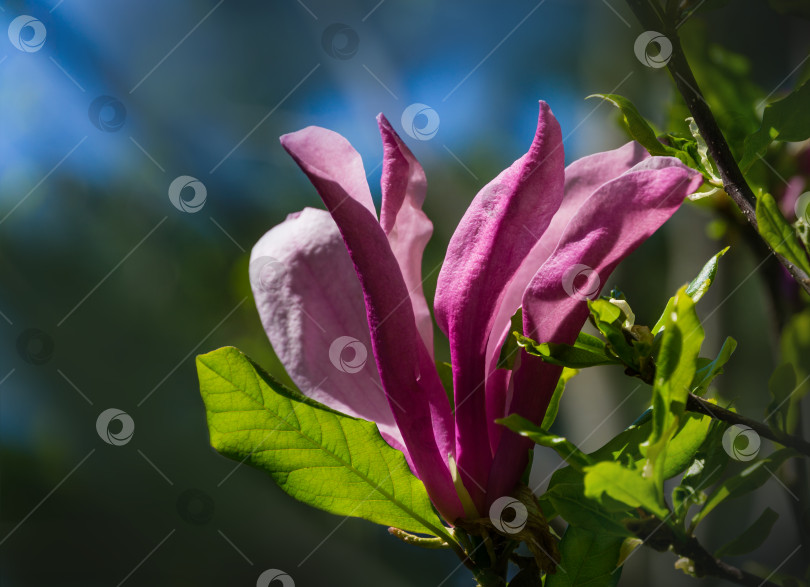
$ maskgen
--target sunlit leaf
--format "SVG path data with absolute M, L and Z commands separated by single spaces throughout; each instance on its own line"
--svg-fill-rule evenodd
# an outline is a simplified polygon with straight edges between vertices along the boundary
M 662 520 L 666 518 L 668 514 L 654 482 L 642 476 L 641 472 L 629 469 L 617 463 L 608 461 L 598 463 L 585 469 L 585 496 L 590 498 L 599 499 L 604 494 L 631 507 L 642 507 Z
M 307 504 L 341 516 L 354 516 L 408 531 L 448 537 L 432 507 L 423 484 L 410 471 L 403 455 L 384 441 L 373 423 L 343 415 L 283 386 L 259 368 L 236 348 L 225 347 L 196 358 L 201 391 L 205 405 L 212 447 L 223 455 L 266 471 L 286 493 Z

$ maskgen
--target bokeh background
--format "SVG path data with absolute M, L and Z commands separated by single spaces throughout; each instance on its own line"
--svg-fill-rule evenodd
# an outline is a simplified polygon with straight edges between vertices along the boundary
M 253 306 L 247 275 L 249 248 L 266 230 L 303 206 L 320 206 L 319 198 L 277 142 L 279 135 L 313 124 L 343 133 L 362 154 L 375 197 L 379 195 L 381 148 L 374 118 L 381 111 L 402 131 L 402 114 L 411 103 L 426 104 L 441 120 L 435 136 L 422 142 L 402 134 L 428 171 L 429 191 L 425 207 L 436 227 L 425 257 L 425 273 L 439 265 L 454 227 L 477 190 L 526 150 L 534 131 L 538 98 L 548 101 L 563 127 L 566 160 L 622 144 L 627 139 L 611 106 L 584 97 L 606 91 L 628 95 L 651 120 L 665 126 L 673 97 L 667 73 L 641 65 L 632 50 L 641 28 L 620 0 L 557 0 L 508 2 L 412 0 L 139 1 L 63 0 L 28 2 L 5 0 L 0 8 L 0 30 L 24 14 L 40 21 L 47 35 L 38 51 L 20 51 L 4 34 L 0 40 L 0 492 L 0 585 L 11 587 L 34 585 L 254 585 L 264 569 L 283 569 L 300 585 L 470 585 L 470 579 L 451 554 L 405 546 L 371 523 L 317 512 L 284 495 L 263 472 L 224 459 L 210 448 L 193 356 L 224 345 L 236 345 L 282 378 Z M 710 295 L 701 302 L 710 354 L 731 334 L 741 344 L 718 388 L 742 410 L 758 416 L 767 404 L 767 379 L 775 364 L 765 284 L 756 252 L 735 241 Z M 775 97 L 794 86 L 810 47 L 809 21 L 776 13 L 759 0 L 735 0 L 731 5 L 697 13 L 680 29 L 687 41 L 717 43 L 747 58 L 752 81 Z M 696 206 L 688 206 L 628 260 L 606 285 L 624 289 L 641 323 L 654 323 L 667 297 L 726 243 L 710 234 L 714 215 Z M 564 397 L 557 430 L 591 450 L 635 419 L 649 398 L 642 390 L 604 419 L 637 385 L 610 370 L 593 370 L 577 377 Z M 798 543 L 790 497 L 773 481 L 763 500 L 783 515 L 772 538 L 752 557 L 774 566 Z M 673 568 L 673 556 L 640 550 L 625 566 L 623 585 L 679 585 L 689 580 Z M 725 523 L 704 530 L 706 543 L 713 546 L 757 517 L 764 504 L 743 499 L 724 508 Z M 96 432 L 96 418 L 109 407 L 126 412 L 135 424 L 134 437 L 122 446 L 107 445 Z M 204 205 L 190 213 L 169 201 L 169 185 L 179 176 L 195 177 L 206 190 Z M 537 451 L 540 479 L 557 463 L 551 455 Z M 425 285 L 432 299 L 435 271 Z

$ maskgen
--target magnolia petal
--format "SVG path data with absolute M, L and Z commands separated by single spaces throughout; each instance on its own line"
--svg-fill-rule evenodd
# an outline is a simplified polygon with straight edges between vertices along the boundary
M 487 347 L 488 424 L 490 428 L 490 443 L 494 453 L 504 427 L 495 423 L 496 418 L 504 418 L 507 414 L 492 411 L 489 406 L 505 406 L 499 401 L 489 401 L 490 396 L 499 395 L 503 386 L 501 382 L 498 389 L 489 390 L 490 375 L 496 367 L 501 348 L 509 334 L 510 320 L 520 306 L 525 289 L 539 268 L 555 248 L 567 224 L 586 199 L 601 185 L 623 174 L 642 161 L 649 158 L 647 151 L 637 142 L 632 141 L 619 148 L 582 157 L 565 168 L 564 198 L 548 227 L 537 242 L 515 274 L 507 289 L 495 319 Z
M 384 393 L 373 357 L 367 357 L 371 344 L 361 287 L 338 229 L 328 212 L 306 207 L 266 233 L 252 249 L 249 268 L 251 286 L 262 324 L 277 356 L 298 389 L 310 398 L 348 415 L 375 422 L 388 443 L 401 451 L 405 447 Z M 334 284 L 340 284 L 339 293 Z
M 426 195 L 427 185 L 424 170 L 384 116 L 380 114 L 377 118 L 383 142 L 384 154 L 381 184 L 382 196 L 380 223 L 398 263 L 410 295 L 417 326 L 429 354 L 433 357 L 433 321 L 423 292 L 422 261 L 424 249 L 433 232 L 433 224 L 421 209 Z
M 409 294 L 396 259 L 374 212 L 355 196 L 357 175 L 346 175 L 346 166 L 355 166 L 360 157 L 343 137 L 325 129 L 311 127 L 281 137 L 282 144 L 312 182 L 339 228 L 354 265 L 363 292 L 372 347 L 383 386 L 396 422 L 417 473 L 425 485 L 434 505 L 450 523 L 463 515 L 463 509 L 456 493 L 449 470 L 447 456 L 452 453 L 452 423 L 449 404 L 434 364 L 417 330 L 412 305 L 408 304 Z
M 524 331 L 537 341 L 572 344 L 589 314 L 585 299 L 595 297 L 618 263 L 658 229 L 676 211 L 687 195 L 696 190 L 703 181 L 700 174 L 671 159 L 664 161 L 659 160 L 642 162 L 632 170 L 600 187 L 583 204 L 568 224 L 554 252 L 539 269 L 527 288 L 523 298 Z M 513 374 L 514 394 L 508 412 L 519 414 L 537 423 L 541 422 L 561 370 L 521 351 L 520 364 Z M 510 492 L 519 480 L 527 461 L 527 454 L 532 442 L 508 431 L 503 433 L 495 458 L 487 494 L 493 499 Z
M 492 456 L 488 438 L 485 395 L 486 347 L 494 319 L 507 285 L 534 244 L 547 227 L 563 198 L 564 158 L 560 128 L 548 105 L 541 101 L 537 131 L 529 151 L 482 189 L 472 202 L 451 239 L 438 281 L 435 305 L 436 320 L 449 339 L 453 366 L 456 426 L 456 446 L 457 460 L 464 485 L 479 508 L 483 505 L 485 489 Z

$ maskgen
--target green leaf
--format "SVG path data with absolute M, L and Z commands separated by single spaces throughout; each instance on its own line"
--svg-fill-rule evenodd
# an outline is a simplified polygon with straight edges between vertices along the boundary
M 789 400 L 792 393 L 796 388 L 796 375 L 793 365 L 789 363 L 784 363 L 776 368 L 769 379 L 768 387 L 771 399 L 766 412 L 767 422 L 771 428 L 780 431 L 787 431 L 787 415 L 790 405 Z
M 759 233 L 772 249 L 786 258 L 806 272 L 810 274 L 810 261 L 794 229 L 785 219 L 772 195 L 766 192 L 757 197 L 756 210 L 756 215 Z
M 799 142 L 810 138 L 810 82 L 806 82 L 782 99 L 768 104 L 763 113 L 762 124 L 756 132 L 746 138 L 744 153 L 740 165 L 742 171 L 747 171 L 758 158 L 764 155 L 769 145 L 775 140 L 786 142 Z
M 727 246 L 716 254 L 706 263 L 698 274 L 687 287 L 686 292 L 696 303 L 703 297 L 710 287 L 715 279 L 718 268 L 720 258 L 724 256 L 730 247 Z
M 693 463 L 695 456 L 706 439 L 713 419 L 708 416 L 693 414 L 687 414 L 684 422 L 679 430 L 668 444 L 664 459 L 663 472 L 664 479 L 669 479 L 681 473 Z
M 520 435 L 528 438 L 537 444 L 550 448 L 556 451 L 562 459 L 578 470 L 582 470 L 586 466 L 593 464 L 592 460 L 569 441 L 566 438 L 550 434 L 545 430 L 537 426 L 530 421 L 516 414 L 512 414 L 505 418 L 497 419 L 496 423 L 504 426 Z
M 755 550 L 765 542 L 774 524 L 780 515 L 770 508 L 766 508 L 757 520 L 735 538 L 716 551 L 715 557 L 732 556 L 737 556 L 749 553 Z
M 651 155 L 681 157 L 685 156 L 683 152 L 665 145 L 659 141 L 653 129 L 650 125 L 638 111 L 631 101 L 617 94 L 592 94 L 585 99 L 595 97 L 600 98 L 612 104 L 620 110 L 632 138 L 639 142 Z
M 585 469 L 585 496 L 599 500 L 604 494 L 631 507 L 641 507 L 662 520 L 666 519 L 668 514 L 655 484 L 652 480 L 643 477 L 639 471 L 634 471 L 614 462 L 601 462 Z
M 555 390 L 549 402 L 542 422 L 541 427 L 546 430 L 550 429 L 556 418 L 559 408 L 560 401 L 568 381 L 576 375 L 578 371 L 574 369 L 564 368 L 556 385 Z
M 663 483 L 666 471 L 666 456 L 668 445 L 681 425 L 688 397 L 695 374 L 698 356 L 705 335 L 695 310 L 695 303 L 683 287 L 675 296 L 672 310 L 665 318 L 661 343 L 657 358 L 656 374 L 653 386 L 653 396 L 652 431 L 646 446 L 647 465 L 645 465 L 645 475 L 653 479 L 659 492 L 663 492 Z
M 691 520 L 691 529 L 696 526 L 719 505 L 727 500 L 739 497 L 757 489 L 772 477 L 785 460 L 799 454 L 792 449 L 782 449 L 773 453 L 769 456 L 752 464 L 740 473 L 723 481 L 708 498 L 704 506 Z
M 545 587 L 612 587 L 618 584 L 621 572 L 617 566 L 619 559 L 623 538 L 589 531 L 569 525 L 560 543 L 561 561 L 556 573 L 547 577 Z
M 411 532 L 431 534 L 451 539 L 434 511 L 422 482 L 412 475 L 402 453 L 390 447 L 381 437 L 375 424 L 341 414 L 281 385 L 258 367 L 236 348 L 226 347 L 197 357 L 197 367 L 212 445 L 218 452 L 237 461 L 246 462 L 269 473 L 282 490 L 302 502 L 338 515 L 358 517 Z
M 580 483 L 558 483 L 544 494 L 543 498 L 550 501 L 556 513 L 564 519 L 571 525 L 596 532 L 600 532 L 622 537 L 633 536 L 623 524 L 623 520 L 634 517 L 633 512 L 622 503 L 623 509 L 612 507 L 606 507 L 596 500 L 586 497 L 584 493 L 584 485 Z
M 595 351 L 593 346 L 584 347 L 580 346 L 554 343 L 538 343 L 526 337 L 515 334 L 517 344 L 525 350 L 528 354 L 542 358 L 547 363 L 575 369 L 580 369 L 594 366 L 618 363 L 615 359 L 605 354 L 605 344 L 601 343 L 601 351 Z M 596 338 L 585 334 L 594 340 Z
M 694 302 L 698 302 L 706 293 L 714 281 L 718 268 L 719 260 L 728 251 L 730 247 L 726 247 L 713 256 L 703 267 L 699 273 L 690 283 L 687 287 L 686 292 L 692 298 Z M 664 312 L 656 324 L 652 329 L 652 333 L 656 334 L 663 328 L 667 316 L 671 314 L 674 301 L 674 297 L 669 300 Z
M 700 396 L 704 394 L 715 377 L 723 373 L 723 367 L 729 360 L 737 346 L 736 340 L 728 336 L 722 346 L 716 358 L 710 361 L 702 358 L 697 361 L 699 365 L 692 383 L 692 393 Z

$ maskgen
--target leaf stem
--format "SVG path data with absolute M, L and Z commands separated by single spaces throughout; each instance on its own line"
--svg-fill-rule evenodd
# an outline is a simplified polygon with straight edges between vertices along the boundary
M 756 215 L 756 198 L 737 163 L 726 140 L 713 115 L 709 106 L 702 93 L 694 76 L 680 42 L 677 29 L 681 23 L 677 23 L 671 18 L 663 19 L 657 6 L 653 5 L 653 0 L 626 0 L 629 6 L 643 27 L 652 30 L 663 29 L 663 33 L 672 44 L 672 54 L 667 67 L 692 116 L 707 144 L 708 150 L 718 169 L 726 192 L 736 204 L 752 228 L 756 231 L 758 226 Z M 799 267 L 778 253 L 774 252 L 775 256 L 802 288 L 810 295 L 810 276 Z
M 799 437 L 774 431 L 767 425 L 711 403 L 700 397 L 690 393 L 687 402 L 686 409 L 692 412 L 703 414 L 715 419 L 738 425 L 742 425 L 752 429 L 760 436 L 796 450 L 810 458 L 810 443 Z

